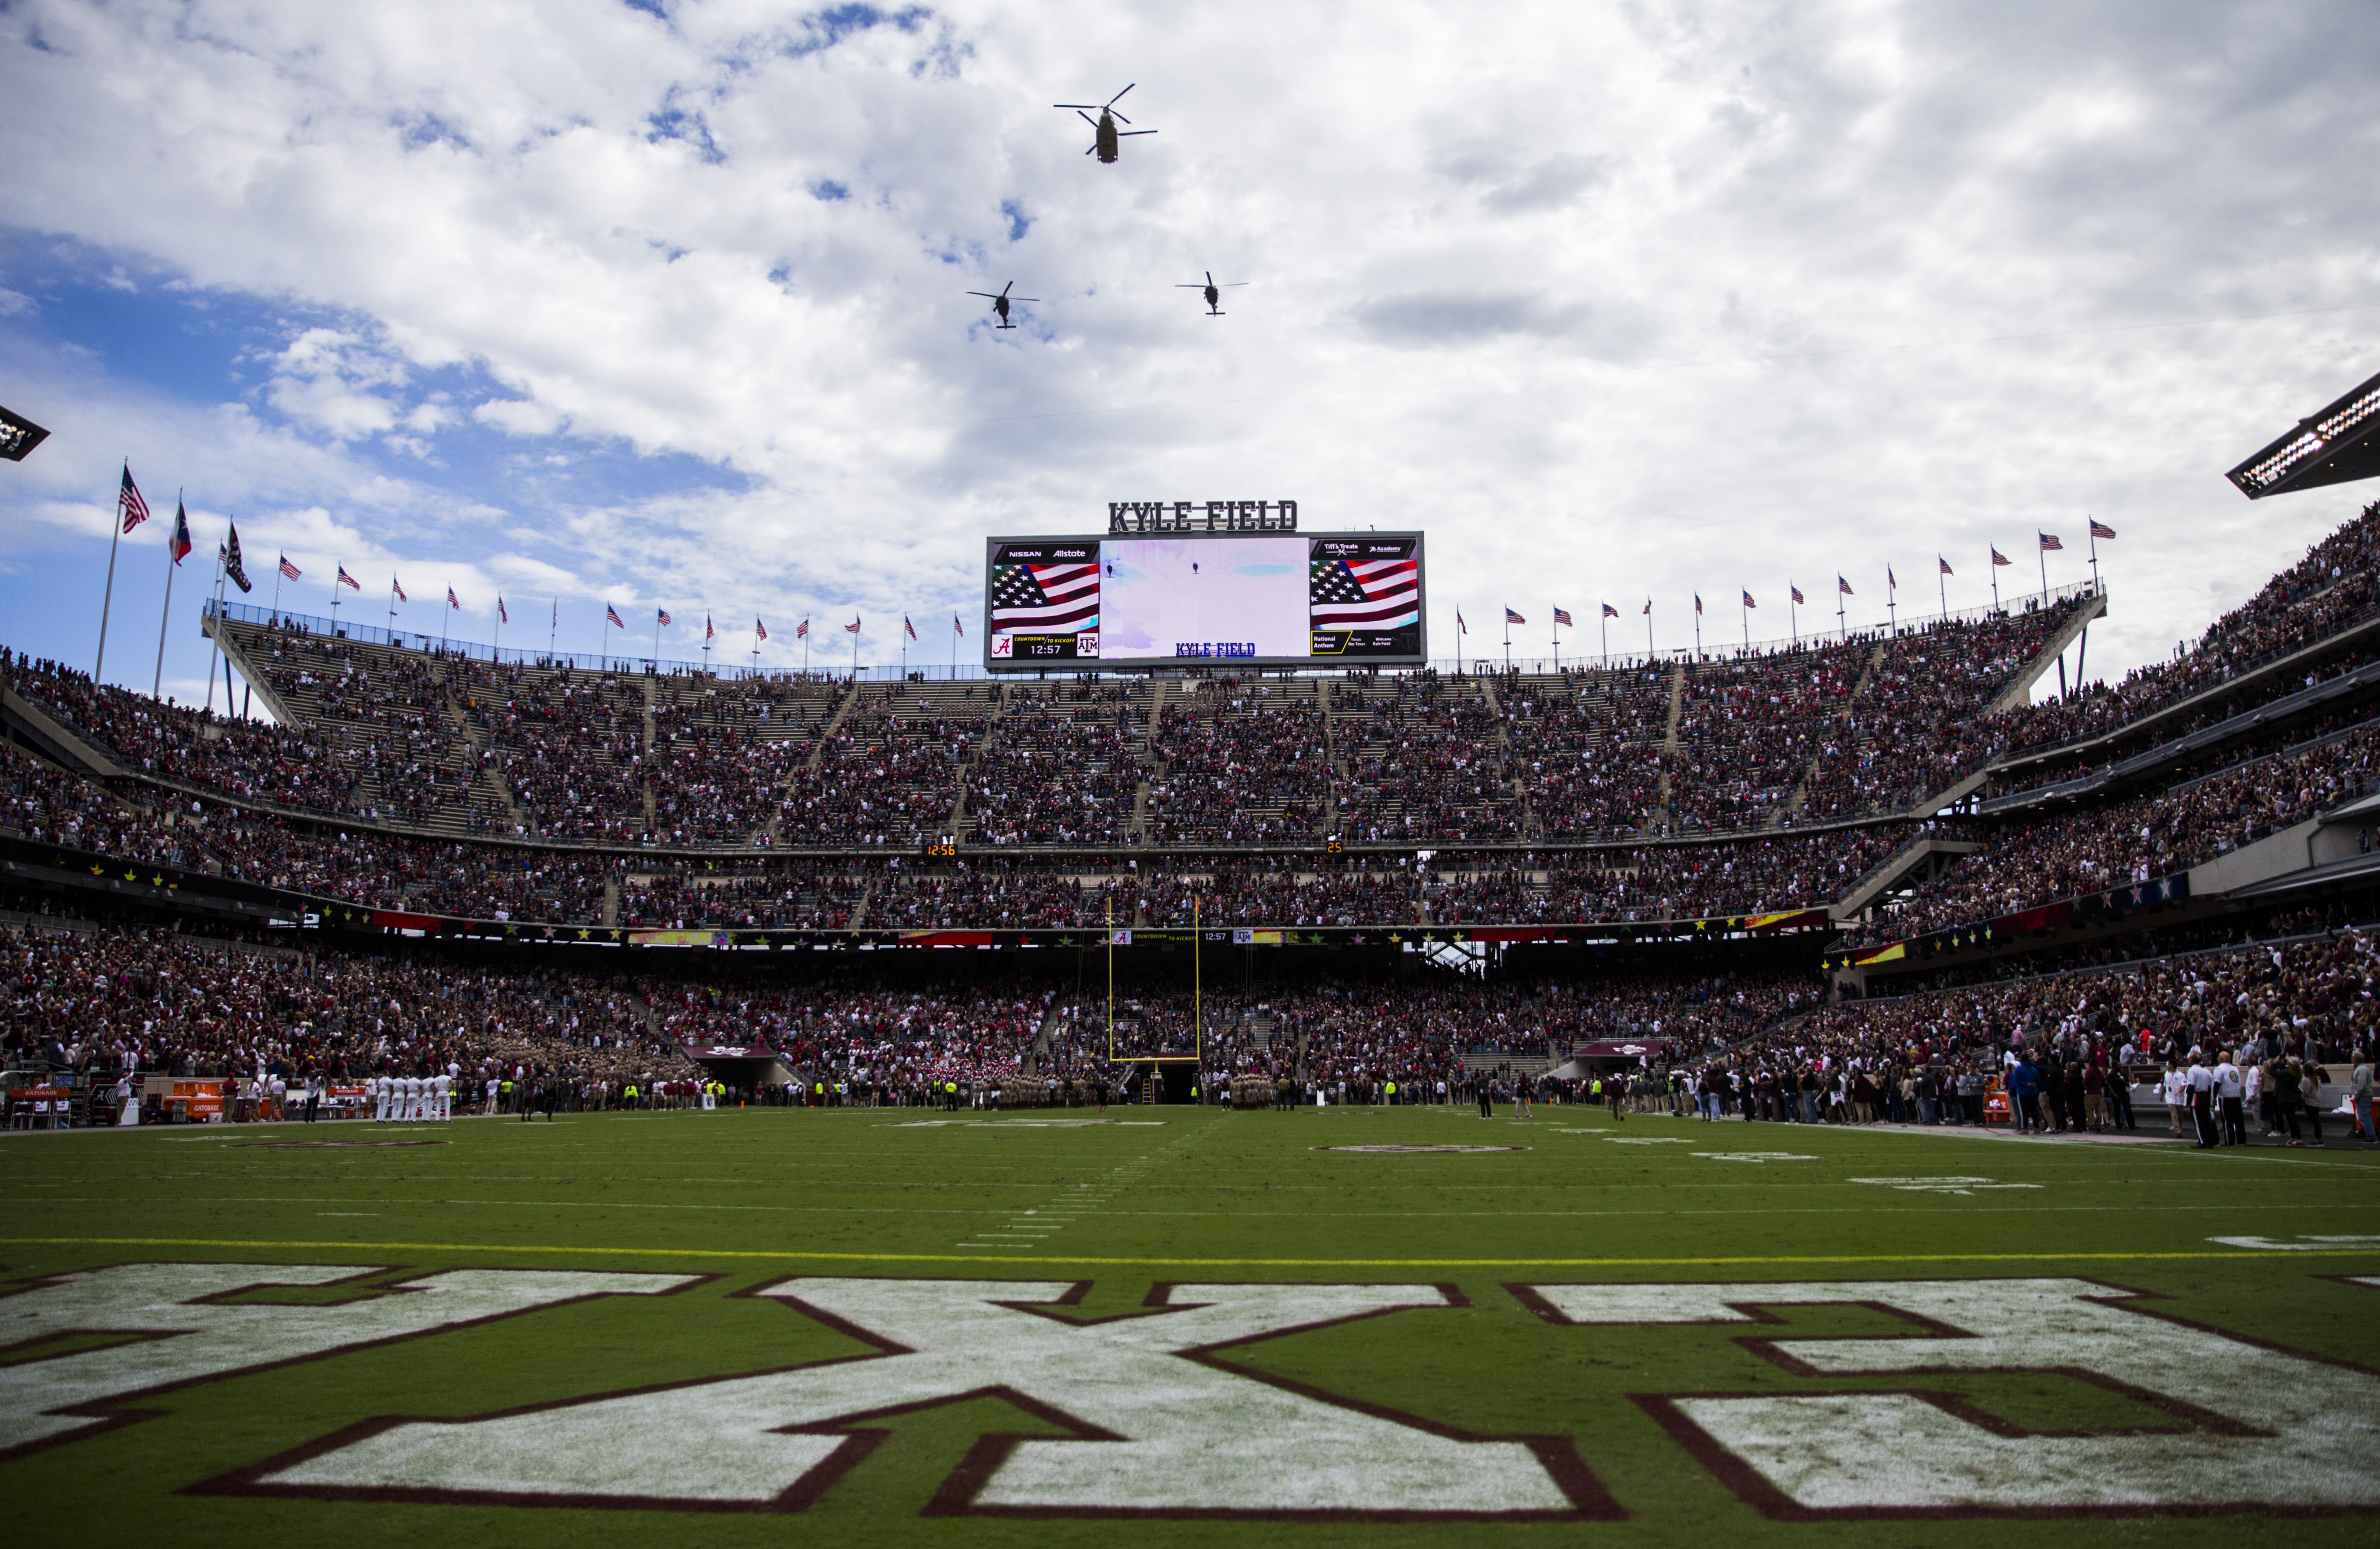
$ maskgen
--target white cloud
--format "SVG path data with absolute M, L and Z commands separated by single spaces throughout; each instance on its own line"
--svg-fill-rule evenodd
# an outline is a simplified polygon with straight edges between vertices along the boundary
M 985 531 L 1087 528 L 1125 496 L 1300 498 L 1310 524 L 1417 524 L 1432 535 L 1435 645 L 1451 650 L 1451 608 L 1655 597 L 1664 645 L 1688 639 L 1689 600 L 1852 572 L 1863 604 L 1949 553 L 1954 608 L 1985 600 L 1985 543 L 2020 554 L 2033 529 L 2110 519 L 2116 611 L 2092 653 L 2109 671 L 2161 653 L 2208 618 L 2210 573 L 2252 583 L 2358 504 L 2352 490 L 2248 508 L 2218 475 L 2280 426 L 2367 373 L 2370 311 L 2119 333 L 2083 331 L 2380 300 L 2354 187 L 2375 151 L 2362 100 L 2380 57 L 2347 4 L 2274 15 L 2101 3 L 2044 16 L 1984 6 L 1781 6 L 1320 9 L 953 6 L 867 28 L 738 0 L 673 5 L 665 20 L 624 5 L 83 4 L 27 0 L 0 43 L 10 220 L 185 270 L 191 284 L 337 316 L 283 340 L 238 449 L 283 499 L 353 512 L 343 533 L 513 575 L 529 526 L 585 595 L 633 587 L 734 611 L 928 611 L 971 597 Z M 674 454 L 720 469 L 727 487 L 535 502 L 414 479 L 474 427 L 500 430 L 524 456 L 611 447 L 633 474 Z M 1123 162 L 1101 167 L 1056 101 L 1100 100 L 1136 79 Z M 1035 326 L 994 333 L 969 292 L 1014 279 Z M 1214 321 L 1172 284 L 1208 271 L 1254 282 Z M 459 366 L 487 381 L 443 399 L 422 384 Z M 129 404 L 88 378 L 93 415 Z

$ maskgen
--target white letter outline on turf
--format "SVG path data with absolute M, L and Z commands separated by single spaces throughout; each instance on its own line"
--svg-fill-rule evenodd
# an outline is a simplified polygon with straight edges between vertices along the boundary
M 1389 1520 L 1611 1519 L 1621 1515 L 1563 1437 L 1481 1437 L 1225 1364 L 1219 1350 L 1402 1310 L 1465 1306 L 1451 1287 L 1361 1285 L 1160 1285 L 1141 1313 L 1076 1323 L 1058 1314 L 1087 1291 L 1084 1283 L 797 1277 L 757 1289 L 874 1348 L 871 1354 L 458 1421 L 386 1420 L 368 1422 L 209 1484 L 210 1493 L 722 1511 L 801 1511 L 881 1440 L 871 1420 L 971 1398 L 997 1396 L 1070 1433 L 1062 1438 L 986 1436 L 927 1506 L 927 1514 L 1036 1517 L 1204 1517 Z
M 448 1270 L 368 1289 L 371 1294 L 333 1304 L 241 1302 L 226 1299 L 255 1289 L 333 1287 L 386 1274 L 388 1267 L 145 1262 L 43 1277 L 0 1300 L 0 1326 L 12 1350 L 78 1336 L 121 1336 L 128 1341 L 0 1365 L 0 1459 L 147 1417 L 128 1402 L 199 1383 L 598 1296 L 665 1294 L 697 1283 L 701 1276 L 532 1270 Z
M 1707 1285 L 1548 1285 L 1511 1289 L 1556 1325 L 1779 1324 L 1764 1308 L 1829 1303 L 1868 1306 L 1918 1325 L 1911 1337 L 1748 1338 L 1739 1342 L 1800 1377 L 2023 1371 L 2058 1372 L 2124 1395 L 2186 1424 L 2186 1430 L 2027 1432 L 1941 1391 L 1633 1395 L 1634 1400 L 1742 1496 L 1772 1518 L 2125 1515 L 2258 1511 L 2300 1514 L 2363 1511 L 2380 1505 L 2380 1374 L 2186 1322 L 2141 1304 L 2142 1292 L 2080 1278 Z

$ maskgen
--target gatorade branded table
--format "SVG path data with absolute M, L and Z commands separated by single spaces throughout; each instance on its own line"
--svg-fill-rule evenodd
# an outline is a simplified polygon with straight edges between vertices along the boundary
M 9 1128 L 50 1129 L 69 1127 L 71 1090 L 65 1087 L 41 1085 L 17 1088 L 7 1094 L 6 1123 Z

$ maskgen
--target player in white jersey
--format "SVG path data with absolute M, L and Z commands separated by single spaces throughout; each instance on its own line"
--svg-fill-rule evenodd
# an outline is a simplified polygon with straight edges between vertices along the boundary
M 409 1122 L 419 1122 L 425 1118 L 427 1083 L 422 1078 L 416 1076 L 407 1078 L 407 1114 Z
M 431 1078 L 432 1095 L 430 1117 L 437 1121 L 451 1122 L 451 1077 L 442 1070 Z
M 383 1075 L 367 1081 L 374 1098 L 374 1122 L 384 1122 L 390 1118 L 391 1092 L 391 1082 L 387 1076 Z

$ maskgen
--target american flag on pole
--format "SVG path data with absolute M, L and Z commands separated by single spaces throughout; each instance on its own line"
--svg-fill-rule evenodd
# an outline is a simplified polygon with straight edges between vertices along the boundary
M 1467 624 L 1458 608 L 1457 615 L 1458 635 L 1467 635 Z
M 1504 617 L 1507 624 L 1520 623 L 1524 625 L 1526 622 L 1525 618 L 1507 606 L 1504 610 Z
M 128 534 L 150 515 L 149 508 L 130 475 L 128 462 L 124 465 L 119 490 L 119 514 L 122 523 L 121 533 Z
M 1099 577 L 1096 561 L 1057 563 L 1020 563 L 997 565 L 991 591 L 991 632 L 995 636 L 1015 633 L 1073 635 L 1097 630 L 1099 620 Z
M 844 626 L 844 632 L 857 635 L 861 629 L 861 617 L 856 613 L 855 619 L 851 624 Z
M 712 639 L 715 635 L 715 631 L 710 615 L 706 612 L 705 624 L 705 637 L 706 641 Z
M 953 629 L 956 635 L 963 638 L 965 634 L 960 618 L 954 612 L 953 619 Z
M 284 554 L 279 556 L 278 563 L 279 574 L 286 579 L 294 581 L 302 579 L 302 572 Z
M 918 637 L 913 623 L 905 613 L 904 619 L 904 628 L 908 639 L 916 641 Z
M 1565 626 L 1575 627 L 1572 617 L 1567 610 L 1558 607 L 1553 610 L 1554 623 L 1560 626 Z
M 1419 562 L 1411 556 L 1349 560 L 1323 555 L 1318 545 L 1309 574 L 1309 624 L 1314 631 L 1390 630 L 1418 623 Z
M 392 580 L 392 587 L 393 593 L 398 602 L 410 602 L 396 576 L 393 574 Z
M 1615 618 L 1620 616 L 1619 611 L 1607 602 L 1600 604 L 1601 617 L 1608 618 Z
M 2094 539 L 2114 539 L 2117 536 L 2116 530 L 2092 517 L 2089 521 L 2090 536 Z
M 459 611 L 460 603 L 451 585 L 446 589 L 446 600 L 450 610 Z
M 1839 594 L 1844 596 L 1855 595 L 1852 587 L 1846 578 L 1839 574 L 1838 581 Z
M 806 618 L 798 623 L 795 633 L 796 638 L 805 638 L 809 632 L 809 621 Z
M 1937 555 L 1937 563 L 1940 575 L 1947 576 L 1956 575 L 1946 558 Z
M 360 591 L 359 583 L 346 571 L 343 565 L 337 566 L 336 584 L 345 586 L 351 589 Z
M 615 607 L 607 603 L 606 608 L 606 620 L 610 626 L 625 628 L 625 622 L 617 612 Z
M 508 611 L 500 593 L 498 599 L 500 623 L 508 623 Z
M 1651 609 L 1651 599 L 1648 597 L 1641 611 L 1645 616 L 1649 616 Z
M 2005 566 L 2012 564 L 2012 561 L 1998 551 L 1995 546 L 1990 546 L 1990 563 L 1996 566 Z
M 1888 564 L 1888 591 L 1897 591 L 1897 579 L 1892 569 Z
M 1694 612 L 1699 616 L 1704 613 L 1703 600 L 1698 594 L 1694 594 Z
M 1742 592 L 1742 606 L 1747 610 L 1756 609 L 1756 602 L 1751 593 L 1746 589 Z
M 1790 586 L 1789 589 L 1791 593 L 1792 602 L 1796 604 L 1806 604 L 1806 599 L 1798 586 Z
M 2037 535 L 2040 550 L 2044 551 L 2062 551 L 2062 543 L 2057 535 L 2040 531 Z
M 765 642 L 769 637 L 764 623 L 756 616 L 756 641 Z
M 665 609 L 656 608 L 656 614 L 657 623 L 663 627 L 671 626 L 673 622 L 669 613 Z

